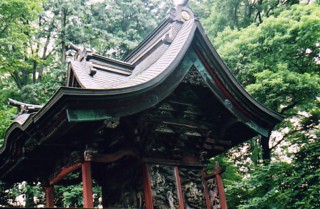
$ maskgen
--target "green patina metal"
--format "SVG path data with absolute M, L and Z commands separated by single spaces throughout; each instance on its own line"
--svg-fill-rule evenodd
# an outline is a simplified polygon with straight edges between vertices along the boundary
M 252 121 L 248 121 L 250 122 L 244 123 L 252 129 L 264 136 L 267 137 L 269 136 L 269 132 L 268 130 L 263 128 L 257 124 Z
M 215 84 L 214 80 L 212 78 L 208 73 L 203 64 L 199 58 L 194 51 L 195 50 L 189 50 L 189 53 L 194 59 L 194 65 L 197 69 L 200 74 L 206 83 L 208 84 L 207 80 L 208 81 L 209 79 L 211 83 Z M 269 131 L 268 130 L 263 128 L 254 122 L 252 121 L 250 121 L 245 123 L 246 125 L 255 131 L 261 134 L 266 137 L 270 136 L 269 135 Z M 234 112 L 236 111 L 229 99 L 225 99 L 224 103 L 223 103 L 226 108 L 229 109 Z M 195 58 L 193 57 L 197 57 Z
M 68 109 L 66 110 L 67 114 L 68 122 L 82 122 L 97 121 L 101 120 L 112 119 L 113 118 L 106 109 Z

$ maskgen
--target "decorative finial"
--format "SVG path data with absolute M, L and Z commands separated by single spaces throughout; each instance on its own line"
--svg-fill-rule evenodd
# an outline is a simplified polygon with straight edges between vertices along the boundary
M 183 22 L 188 21 L 195 18 L 194 17 L 192 10 L 188 7 L 188 0 L 173 0 L 175 7 L 176 8 L 171 8 L 168 13 L 168 18 L 170 18 L 174 23 L 174 21 Z
M 174 4 L 176 7 L 180 5 L 185 6 L 188 4 L 188 0 L 174 0 Z

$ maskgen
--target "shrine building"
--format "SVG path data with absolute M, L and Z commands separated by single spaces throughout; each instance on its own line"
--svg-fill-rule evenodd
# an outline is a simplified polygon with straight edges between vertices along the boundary
M 0 150 L 0 180 L 6 182 L 19 182 L 24 181 L 41 182 L 46 192 L 47 207 L 54 207 L 54 186 L 63 184 L 64 177 L 73 172 L 79 172 L 83 183 L 83 195 L 84 207 L 93 208 L 92 189 L 92 179 L 96 181 L 102 189 L 102 203 L 104 208 L 145 208 L 150 209 L 173 208 L 227 208 L 224 198 L 219 169 L 213 175 L 206 172 L 208 159 L 222 153 L 235 146 L 257 135 L 268 137 L 276 124 L 282 120 L 282 116 L 266 108 L 253 99 L 236 80 L 213 47 L 199 21 L 185 3 L 172 8 L 165 19 L 123 60 L 116 60 L 96 54 L 89 50 L 71 47 L 77 51 L 73 61 L 68 66 L 66 86 L 60 88 L 44 106 L 40 106 L 10 101 L 21 107 L 20 114 L 6 131 L 4 146 Z M 215 197 L 221 198 L 217 203 Z

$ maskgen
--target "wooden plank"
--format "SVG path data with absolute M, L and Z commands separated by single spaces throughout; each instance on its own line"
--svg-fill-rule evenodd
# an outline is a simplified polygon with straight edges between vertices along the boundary
M 174 166 L 174 170 L 176 181 L 177 192 L 178 196 L 179 204 L 179 209 L 182 209 L 186 208 L 184 206 L 184 202 L 182 190 L 181 185 L 180 175 L 178 166 Z
M 151 185 L 151 177 L 150 177 L 148 164 L 147 163 L 144 165 L 143 176 L 143 182 L 144 190 L 145 200 L 145 204 L 147 209 L 151 209 L 155 208 L 153 206 L 152 194 Z
M 86 162 L 82 163 L 82 172 L 83 190 L 83 207 L 86 208 L 93 208 L 92 185 L 92 179 L 91 166 L 91 162 L 85 161 Z
M 45 187 L 46 203 L 46 207 L 49 208 L 54 208 L 54 186 L 48 186 L 46 187 Z
M 54 185 L 56 184 L 66 176 L 76 170 L 80 168 L 81 167 L 81 163 L 77 163 L 67 167 L 63 167 L 60 172 L 49 181 L 50 185 Z

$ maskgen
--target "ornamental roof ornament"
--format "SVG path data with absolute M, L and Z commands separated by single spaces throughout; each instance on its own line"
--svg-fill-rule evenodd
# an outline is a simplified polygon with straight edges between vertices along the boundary
M 174 21 L 183 22 L 181 23 L 191 20 L 189 19 L 194 19 L 194 15 L 192 10 L 188 7 L 188 0 L 174 0 L 174 3 L 175 7 L 170 10 L 169 9 L 168 16 Z

